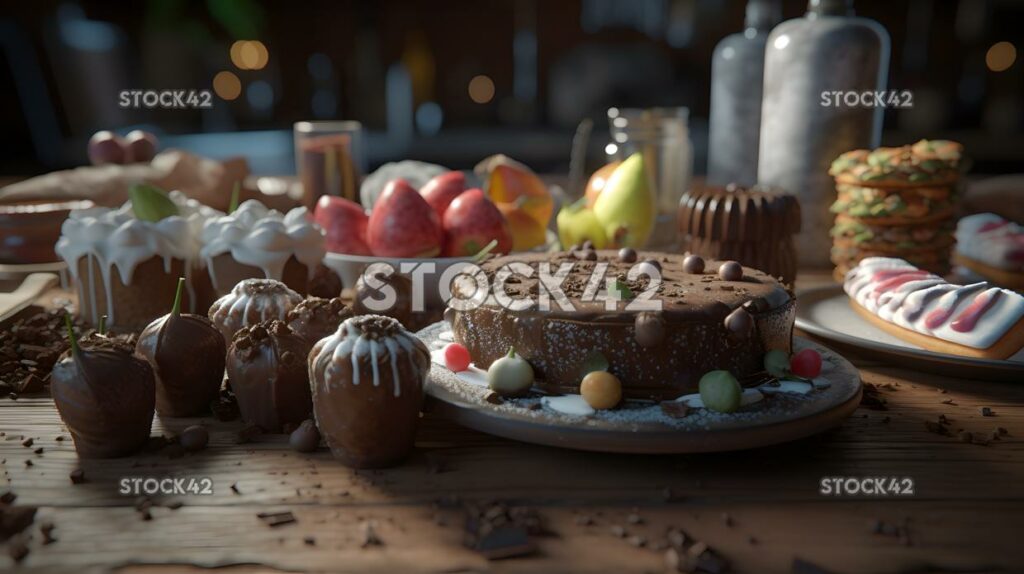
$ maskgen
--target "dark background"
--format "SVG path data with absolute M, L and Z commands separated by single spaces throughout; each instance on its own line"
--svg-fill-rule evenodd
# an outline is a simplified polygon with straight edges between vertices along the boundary
M 287 173 L 292 171 L 291 125 L 303 119 L 356 119 L 369 129 L 367 156 L 371 166 L 404 157 L 433 161 L 464 169 L 490 153 L 503 152 L 548 172 L 566 171 L 573 129 L 583 117 L 596 120 L 589 162 L 597 166 L 607 135 L 606 109 L 610 106 L 689 106 L 696 172 L 704 171 L 711 54 L 720 38 L 743 29 L 744 2 L 705 0 L 481 0 L 357 2 L 353 1 L 151 0 L 136 2 L 60 2 L 41 0 L 5 4 L 0 21 L 0 175 L 27 175 L 85 163 L 85 142 L 95 130 L 146 128 L 159 134 L 165 146 L 180 146 L 212 157 L 247 154 L 256 173 Z M 879 20 L 893 39 L 888 87 L 914 91 L 914 109 L 886 111 L 884 144 L 898 145 L 924 137 L 955 139 L 965 144 L 976 174 L 1019 171 L 1024 159 L 1024 78 L 1021 57 L 1007 70 L 995 73 L 986 67 L 986 51 L 1000 40 L 1024 49 L 1024 2 L 1013 0 L 856 1 L 857 14 Z M 127 110 L 117 107 L 117 93 L 124 89 L 209 89 L 217 72 L 232 71 L 242 82 L 242 95 L 230 102 L 214 96 L 211 110 Z M 241 70 L 232 64 L 229 49 L 239 39 L 262 41 L 270 56 L 261 70 Z M 475 75 L 489 76 L 495 87 L 493 98 L 481 104 L 471 100 L 467 86 Z M 785 0 L 782 7 L 785 19 L 802 16 L 805 2 Z

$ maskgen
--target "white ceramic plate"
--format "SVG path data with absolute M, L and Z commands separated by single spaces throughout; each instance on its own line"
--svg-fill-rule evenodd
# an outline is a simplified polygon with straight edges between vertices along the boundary
M 964 357 L 925 350 L 880 329 L 866 320 L 850 307 L 849 298 L 840 286 L 833 285 L 798 292 L 796 326 L 808 333 L 897 364 L 943 375 L 975 379 L 1024 382 L 1024 350 L 1007 360 L 995 360 Z

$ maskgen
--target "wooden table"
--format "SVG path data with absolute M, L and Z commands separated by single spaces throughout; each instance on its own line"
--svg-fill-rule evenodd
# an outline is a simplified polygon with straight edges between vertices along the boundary
M 326 571 L 665 572 L 665 531 L 672 526 L 710 545 L 739 572 L 1024 572 L 1024 543 L 1020 540 L 1024 501 L 1024 384 L 992 383 L 921 374 L 847 354 L 887 403 L 887 411 L 861 408 L 838 429 L 803 441 L 750 451 L 688 456 L 604 455 L 533 446 L 469 431 L 427 414 L 418 437 L 416 454 L 404 466 L 384 471 L 352 471 L 333 461 L 325 449 L 308 456 L 287 449 L 285 436 L 266 436 L 251 444 L 233 443 L 241 423 L 201 419 L 156 420 L 154 434 L 176 432 L 199 421 L 213 432 L 208 450 L 173 460 L 159 453 L 105 461 L 79 461 L 49 398 L 0 399 L 0 456 L 4 486 L 17 494 L 16 504 L 39 507 L 28 545 L 30 553 L 16 568 L 25 572 L 82 572 L 86 571 L 169 572 L 233 565 L 229 572 Z M 540 513 L 551 535 L 535 538 L 539 550 L 531 556 L 491 561 L 464 546 L 465 503 L 490 500 L 526 506 Z M 191 476 L 212 478 L 214 494 L 158 498 L 146 521 L 135 497 L 118 494 L 118 479 L 129 476 Z M 913 497 L 827 497 L 818 493 L 822 477 L 907 477 L 914 481 Z M 960 441 L 958 429 L 988 436 L 999 426 L 1009 433 L 985 446 Z M 257 514 L 292 511 L 296 522 L 271 528 Z M 942 415 L 950 419 L 951 436 L 938 435 L 925 428 Z M 372 524 L 383 544 L 363 546 L 365 524 Z M 38 525 L 52 521 L 54 542 L 44 545 Z M 828 280 L 826 273 L 800 278 L 805 288 Z M 73 486 L 68 474 L 79 467 L 88 481 Z M 6 552 L 0 558 L 0 572 L 13 568 Z M 994 417 L 980 416 L 983 405 L 992 409 Z M 35 440 L 31 449 L 21 445 L 27 436 Z

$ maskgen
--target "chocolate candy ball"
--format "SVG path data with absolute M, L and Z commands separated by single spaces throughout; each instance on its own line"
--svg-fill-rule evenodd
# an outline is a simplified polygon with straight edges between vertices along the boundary
M 660 262 L 655 259 L 647 259 L 642 263 L 651 265 L 656 268 L 659 272 L 662 271 L 662 266 Z
M 304 453 L 313 452 L 319 447 L 321 436 L 313 420 L 307 419 L 302 422 L 290 435 L 289 440 L 290 447 L 295 451 Z
M 634 336 L 638 344 L 646 348 L 651 348 L 659 346 L 663 341 L 665 337 L 665 328 L 664 321 L 659 313 L 655 312 L 642 312 L 637 315 L 634 324 L 635 333 Z
M 584 260 L 589 261 L 596 261 L 597 259 L 597 252 L 591 249 L 586 251 L 585 252 L 583 259 L 584 257 Z
M 625 263 L 634 263 L 637 259 L 637 254 L 636 250 L 630 247 L 625 247 L 619 250 L 618 255 L 619 260 Z
M 744 338 L 748 337 L 753 329 L 754 324 L 752 316 L 744 309 L 741 307 L 736 309 L 725 318 L 724 325 L 730 332 L 734 336 L 738 338 Z
M 621 383 L 616 376 L 605 371 L 593 371 L 584 377 L 581 383 L 580 391 L 583 398 L 593 409 L 610 409 L 618 405 L 622 397 Z
M 683 262 L 683 269 L 685 273 L 694 274 L 702 274 L 705 269 L 705 262 L 703 258 L 698 255 L 688 255 Z
M 740 281 L 743 277 L 743 270 L 741 265 L 735 261 L 725 261 L 719 268 L 719 275 L 722 280 L 727 281 Z
M 209 433 L 205 426 L 197 425 L 193 425 L 184 429 L 179 438 L 180 445 L 185 451 L 194 452 L 204 449 L 208 445 L 209 439 Z

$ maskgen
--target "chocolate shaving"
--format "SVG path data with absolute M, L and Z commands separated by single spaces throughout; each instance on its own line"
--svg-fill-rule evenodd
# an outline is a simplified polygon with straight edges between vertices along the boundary
M 291 511 L 283 511 L 285 512 L 269 513 L 260 513 L 256 516 L 269 527 L 276 527 L 293 523 L 297 521 L 295 517 Z

